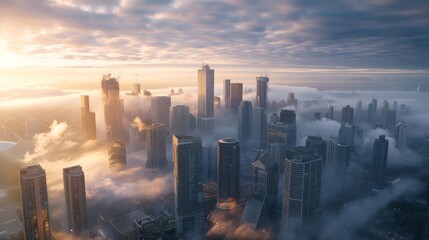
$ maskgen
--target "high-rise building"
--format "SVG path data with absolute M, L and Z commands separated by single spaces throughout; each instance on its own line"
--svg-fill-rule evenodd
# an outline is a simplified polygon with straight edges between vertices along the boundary
M 176 239 L 176 235 L 175 230 L 176 229 L 175 212 L 165 209 L 160 212 L 159 221 L 160 219 L 161 231 L 161 237 L 162 239 L 171 240 Z
M 398 102 L 397 101 L 393 101 L 392 109 L 396 111 L 398 110 Z
M 82 127 L 84 134 L 85 138 L 88 140 L 96 140 L 96 122 L 95 113 L 90 111 L 89 102 L 89 96 L 87 95 L 82 95 L 81 98 L 81 119 Z
M 340 143 L 335 146 L 335 154 L 333 166 L 335 177 L 337 177 L 338 181 L 342 183 L 345 179 L 346 170 L 349 165 L 350 161 L 351 148 L 349 145 Z
M 282 173 L 283 173 L 284 169 L 284 159 L 285 161 L 287 147 L 286 144 L 276 143 L 274 143 L 269 145 L 270 154 L 271 158 L 278 166 L 279 172 Z
M 272 123 L 276 123 L 280 121 L 280 119 L 279 115 L 275 112 L 270 116 L 270 121 L 268 122 Z
M 313 117 L 314 115 L 314 120 L 316 121 L 320 121 L 321 119 L 321 112 L 318 112 L 314 113 Z
M 295 96 L 293 92 L 289 92 L 291 93 L 288 93 L 287 99 L 286 106 L 291 107 L 297 108 L 298 102 L 297 98 L 296 100 L 295 97 Z
M 217 182 L 217 144 L 213 143 L 207 143 L 203 145 L 203 175 L 205 180 L 208 181 L 212 181 Z
M 308 136 L 306 140 L 305 146 L 311 149 L 320 156 L 322 157 L 322 165 L 324 166 L 326 165 L 327 149 L 327 142 L 324 140 L 319 136 Z
M 20 169 L 20 178 L 21 196 L 23 216 L 24 234 L 25 239 L 30 240 L 51 240 L 50 218 L 49 214 L 48 193 L 45 171 L 39 164 Z
M 198 70 L 198 117 L 197 122 L 198 128 L 201 132 L 206 133 L 211 133 L 214 127 L 214 69 L 210 69 L 210 66 L 207 64 L 203 64 L 202 68 Z
M 260 148 L 265 149 L 266 140 L 267 134 L 267 117 L 265 111 L 265 109 L 261 108 L 253 108 L 252 111 L 252 145 L 256 147 L 256 148 Z
M 238 108 L 243 99 L 243 84 L 241 83 L 231 83 L 230 88 L 231 86 L 231 98 L 230 103 L 231 109 L 233 113 L 237 113 L 238 112 Z
M 356 103 L 354 117 L 355 117 L 354 121 L 356 124 L 360 124 L 363 120 L 362 104 L 362 100 L 360 100 Z
M 112 142 L 108 149 L 109 157 L 109 166 L 112 171 L 117 172 L 122 170 L 126 168 L 126 147 L 124 142 L 118 140 L 113 142 Z
M 178 238 L 193 239 L 198 239 L 204 236 L 205 225 L 205 212 L 203 194 L 203 182 L 202 159 L 202 147 L 201 138 L 190 136 L 179 136 L 173 135 L 173 151 L 174 173 L 175 208 L 176 222 L 176 234 Z
M 160 123 L 164 125 L 166 131 L 168 132 L 168 129 L 170 125 L 170 115 L 171 97 L 167 96 L 157 96 L 155 97 L 151 97 L 151 117 L 152 123 Z
M 146 137 L 147 153 L 147 157 L 146 168 L 162 168 L 166 167 L 167 163 L 166 156 L 166 147 L 165 128 L 164 124 L 158 123 L 153 123 L 147 130 Z
M 385 135 L 380 135 L 378 139 L 375 140 L 374 145 L 373 151 L 372 168 L 372 172 L 371 177 L 372 187 L 379 190 L 383 189 L 385 180 L 386 169 L 388 153 L 388 148 L 389 142 L 386 138 Z
M 377 99 L 375 99 L 373 98 L 371 102 L 373 105 L 372 112 L 373 110 L 372 114 L 373 118 L 373 124 L 376 124 L 377 122 Z
M 267 142 L 270 144 L 275 143 L 279 143 L 284 144 L 288 147 L 292 147 L 296 146 L 296 142 L 297 130 L 296 124 L 289 124 L 281 122 L 277 122 L 279 123 L 272 123 L 268 124 L 267 129 Z
M 277 218 L 278 213 L 277 209 L 278 201 L 277 202 L 278 194 L 278 180 L 279 182 L 278 173 L 278 165 L 273 161 L 268 153 L 261 153 L 258 157 L 253 164 L 253 183 L 256 188 L 256 192 L 253 197 L 263 203 L 269 218 L 274 222 Z
M 137 151 L 143 148 L 144 146 L 144 144 L 141 135 L 142 137 L 142 135 L 137 124 L 133 123 L 131 123 L 129 129 L 129 138 L 130 150 L 133 151 Z
M 280 122 L 287 124 L 296 124 L 296 115 L 295 111 L 291 110 L 288 110 L 284 109 L 280 111 Z
M 387 129 L 387 125 L 389 108 L 389 102 L 385 100 L 384 100 L 382 104 L 381 115 L 381 122 L 383 126 L 384 129 Z
M 370 102 L 368 106 L 367 117 L 367 122 L 370 124 L 374 125 L 376 122 L 376 116 L 374 114 L 374 109 L 375 107 L 373 102 L 371 102 L 371 104 Z
M 104 113 L 106 129 L 106 134 L 109 140 L 124 140 L 124 130 L 122 124 L 122 120 L 124 113 L 124 103 L 123 99 L 120 99 L 120 94 L 119 83 L 116 78 L 112 78 L 111 74 L 103 75 L 103 78 L 101 82 L 102 94 L 102 98 L 104 106 Z
M 335 157 L 336 147 L 339 141 L 339 139 L 337 138 L 330 138 L 327 142 L 327 147 L 326 162 L 326 166 L 330 168 L 332 168 L 334 167 Z
M 220 97 L 216 96 L 214 98 L 214 108 L 215 110 L 219 110 L 221 106 L 221 101 Z
M 347 106 L 342 108 L 342 116 L 341 123 L 344 123 L 353 124 L 354 118 L 354 109 L 348 105 Z
M 238 202 L 240 197 L 239 193 L 240 167 L 240 149 L 239 140 L 232 138 L 224 138 L 219 140 L 218 145 L 218 202 L 223 202 L 229 199 L 233 199 Z
M 339 143 L 342 144 L 350 146 L 351 149 L 355 148 L 354 147 L 354 142 L 355 138 L 356 128 L 355 126 L 347 123 L 343 123 L 342 122 L 341 127 L 339 130 Z
M 133 221 L 134 233 L 134 239 L 137 240 L 155 240 L 159 238 L 161 234 L 160 235 L 160 230 L 156 227 L 156 223 L 155 219 L 150 216 L 144 216 L 144 217 L 136 219 Z
M 327 119 L 333 120 L 334 118 L 334 107 L 331 105 L 329 105 L 326 111 L 325 116 Z
M 178 105 L 170 108 L 170 131 L 172 135 L 187 135 L 190 131 L 190 114 L 189 107 L 185 105 Z
M 242 144 L 248 141 L 249 141 L 252 135 L 252 103 L 249 101 L 242 101 L 240 104 L 238 112 L 238 138 Z
M 231 81 L 230 79 L 226 79 L 225 78 L 223 87 L 224 99 L 224 104 L 226 110 L 230 109 L 231 97 Z
M 135 95 L 139 95 L 141 92 L 141 87 L 139 83 L 133 83 L 132 86 L 132 94 Z
M 401 122 L 396 125 L 396 126 L 395 136 L 396 144 L 395 146 L 398 150 L 403 151 L 406 149 L 407 145 L 407 137 L 406 130 L 407 126 L 406 123 L 402 122 Z
M 64 168 L 63 173 L 64 189 L 66 206 L 68 229 L 70 233 L 80 238 L 81 239 L 85 239 L 89 237 L 88 230 L 87 212 L 86 195 L 85 180 L 84 173 L 81 166 L 72 166 L 74 167 Z
M 256 107 L 262 108 L 266 110 L 268 105 L 267 102 L 268 104 L 268 85 L 269 79 L 266 75 L 265 77 L 261 76 L 262 77 L 256 77 L 257 86 L 256 99 Z
M 282 237 L 289 239 L 306 239 L 318 234 L 318 224 L 321 189 L 322 161 L 322 157 L 314 153 L 311 149 L 304 147 L 296 147 L 288 150 L 288 155 L 285 160 L 284 180 L 283 191 L 282 224 Z
M 386 129 L 387 129 L 393 133 L 396 127 L 396 110 L 389 109 L 387 112 L 386 121 Z

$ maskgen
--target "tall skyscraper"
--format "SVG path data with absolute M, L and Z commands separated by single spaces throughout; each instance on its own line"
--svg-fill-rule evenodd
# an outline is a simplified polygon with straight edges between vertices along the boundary
M 371 102 L 373 106 L 372 110 L 373 112 L 372 111 L 373 120 L 373 124 L 376 124 L 377 122 L 377 99 L 375 99 L 373 98 Z
M 132 86 L 132 94 L 135 95 L 139 95 L 141 92 L 141 87 L 139 83 L 133 83 Z
M 224 99 L 224 104 L 226 110 L 230 109 L 231 97 L 231 83 L 230 79 L 226 79 L 225 78 L 223 87 Z
M 266 75 L 265 77 L 261 76 L 262 77 L 256 77 L 257 86 L 256 95 L 256 107 L 262 108 L 266 110 L 267 108 L 267 103 L 268 95 L 267 97 L 268 91 L 268 85 L 269 79 Z
M 288 150 L 288 155 L 285 161 L 285 174 L 283 190 L 282 226 L 282 237 L 289 239 L 303 239 L 305 234 L 307 238 L 318 234 L 318 221 L 321 190 L 322 158 L 310 149 L 305 147 L 296 147 Z
M 389 102 L 385 100 L 384 100 L 382 105 L 381 114 L 381 122 L 383 126 L 384 129 L 389 129 L 387 128 L 388 122 L 387 124 L 388 120 L 389 106 Z
M 221 202 L 231 198 L 238 202 L 240 197 L 239 193 L 240 167 L 240 149 L 239 140 L 232 138 L 224 138 L 219 140 L 218 145 L 218 201 Z
M 356 131 L 356 127 L 353 125 L 347 123 L 343 123 L 342 122 L 341 127 L 339 130 L 339 143 L 350 146 L 350 147 L 353 151 L 355 138 Z
M 296 122 L 296 115 L 295 111 L 291 110 L 288 110 L 284 109 L 280 111 L 280 122 L 287 124 L 295 124 Z
M 241 83 L 231 83 L 231 98 L 230 103 L 231 109 L 233 113 L 237 113 L 238 112 L 238 108 L 243 99 L 243 84 Z
M 326 164 L 327 146 L 327 142 L 320 137 L 321 136 L 308 136 L 306 140 L 305 146 L 311 149 L 320 156 L 322 157 L 322 165 L 325 166 Z
M 211 133 L 214 127 L 214 69 L 210 69 L 210 66 L 207 64 L 203 64 L 202 68 L 198 70 L 198 117 L 197 122 L 198 128 L 201 132 L 206 133 Z
M 347 106 L 342 108 L 342 116 L 341 123 L 344 123 L 353 124 L 354 118 L 354 109 L 348 105 Z
M 124 113 L 124 103 L 123 99 L 120 99 L 120 94 L 119 83 L 116 78 L 112 78 L 110 73 L 106 75 L 103 75 L 103 78 L 101 82 L 102 94 L 102 98 L 104 106 L 104 113 L 106 128 L 106 132 L 108 139 L 113 140 L 124 140 L 124 130 L 122 124 L 122 120 Z
M 203 145 L 203 175 L 205 180 L 208 181 L 212 181 L 217 182 L 217 144 L 213 143 L 207 143 Z
M 252 111 L 252 145 L 258 148 L 266 149 L 265 148 L 267 133 L 267 115 L 266 117 L 265 109 L 261 108 L 253 108 Z
M 221 107 L 221 101 L 220 97 L 216 96 L 214 98 L 214 108 L 215 110 L 219 110 Z
M 340 183 L 344 182 L 346 174 L 346 170 L 349 165 L 350 161 L 351 152 L 351 148 L 349 145 L 340 143 L 335 146 L 335 154 L 333 167 L 335 175 L 335 176 Z
M 147 157 L 146 168 L 163 168 L 167 165 L 166 154 L 166 148 L 165 127 L 162 123 L 153 123 L 148 129 L 146 135 L 147 153 Z
M 326 166 L 330 168 L 332 168 L 334 167 L 335 157 L 336 147 L 338 143 L 338 138 L 330 138 L 327 142 L 327 147 L 326 162 Z
M 249 141 L 252 135 L 252 103 L 249 101 L 242 101 L 240 104 L 238 112 L 238 138 L 243 145 L 245 142 Z
M 185 105 L 178 105 L 170 108 L 170 131 L 172 135 L 187 135 L 190 131 L 190 116 L 189 107 Z
M 112 171 L 117 172 L 122 170 L 126 168 L 126 147 L 124 142 L 118 140 L 113 142 L 112 142 L 108 149 L 109 157 L 109 166 Z
M 372 172 L 371 177 L 372 187 L 379 190 L 383 189 L 385 180 L 386 169 L 388 153 L 388 148 L 389 142 L 386 138 L 385 135 L 380 135 L 378 139 L 375 140 L 374 145 L 373 151 L 372 168 Z
M 297 108 L 298 102 L 297 98 L 296 100 L 295 97 L 295 96 L 293 92 L 289 92 L 291 93 L 288 93 L 287 99 L 286 106 L 291 107 Z
M 266 210 L 269 218 L 273 221 L 277 220 L 278 211 L 277 213 L 278 183 L 279 180 L 278 175 L 278 165 L 273 161 L 268 153 L 261 153 L 253 164 L 253 183 L 256 188 L 256 192 L 253 197 L 263 203 Z
M 407 137 L 406 130 L 407 126 L 406 123 L 402 122 L 401 122 L 396 125 L 395 137 L 396 143 L 396 148 L 401 151 L 403 151 L 406 149 L 407 145 Z
M 66 206 L 68 227 L 69 232 L 74 235 L 81 239 L 85 239 L 89 237 L 88 230 L 87 213 L 85 180 L 84 173 L 81 166 L 72 166 L 74 167 L 64 168 L 63 173 L 64 189 Z
M 394 131 L 396 127 L 396 110 L 390 109 L 388 111 L 387 109 L 386 120 L 386 126 L 385 126 L 389 131 L 394 132 Z
M 325 114 L 325 117 L 328 119 L 333 120 L 334 116 L 334 107 L 331 105 L 329 105 Z
M 82 130 L 83 128 L 84 135 L 87 140 L 96 140 L 96 122 L 95 113 L 90 111 L 89 100 L 89 96 L 87 95 L 81 95 L 81 116 Z
M 360 100 L 356 103 L 354 116 L 355 118 L 354 122 L 357 124 L 360 124 L 363 120 L 363 116 L 362 118 L 363 113 L 362 106 L 362 100 Z
M 203 194 L 202 151 L 202 147 L 201 138 L 190 136 L 179 136 L 173 135 L 173 151 L 174 173 L 175 208 L 176 222 L 176 234 L 178 238 L 193 239 L 198 239 L 204 236 L 205 222 L 205 212 Z
M 155 97 L 151 97 L 151 115 L 152 123 L 160 123 L 164 125 L 165 129 L 168 133 L 169 129 L 170 123 L 170 115 L 171 97 L 167 96 L 157 96 Z
M 283 173 L 284 169 L 284 160 L 286 156 L 286 154 L 287 146 L 284 144 L 278 143 L 274 143 L 269 145 L 269 150 L 271 158 L 278 166 L 279 172 L 282 173 Z
M 371 102 L 371 104 L 370 102 L 368 106 L 367 117 L 367 122 L 370 124 L 374 125 L 376 122 L 376 116 L 374 115 L 374 111 L 375 107 L 373 102 Z
M 20 179 L 21 195 L 23 216 L 24 234 L 25 239 L 30 240 L 51 240 L 50 218 L 49 213 L 48 194 L 45 171 L 39 164 L 20 169 Z
M 292 147 L 296 146 L 296 142 L 297 130 L 296 124 L 289 124 L 281 122 L 276 122 L 278 123 L 272 123 L 268 124 L 267 129 L 267 142 L 270 144 L 275 143 L 279 143 L 284 144 L 288 147 Z

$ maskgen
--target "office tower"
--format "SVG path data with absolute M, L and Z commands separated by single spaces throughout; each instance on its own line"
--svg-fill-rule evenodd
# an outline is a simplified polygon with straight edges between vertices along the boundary
M 155 240 L 159 238 L 161 234 L 160 235 L 160 230 L 156 227 L 156 223 L 155 219 L 150 216 L 146 216 L 141 218 L 136 219 L 133 221 L 134 233 L 134 239 L 137 240 Z
M 216 96 L 214 98 L 214 109 L 219 110 L 221 106 L 221 101 L 220 97 Z
M 338 143 L 335 147 L 335 154 L 333 167 L 335 175 L 341 184 L 343 181 L 344 183 L 346 170 L 349 165 L 350 162 L 351 148 L 349 145 Z
M 334 118 L 334 107 L 331 105 L 329 105 L 325 114 L 325 117 L 328 119 L 333 120 Z
M 238 139 L 243 143 L 247 142 L 251 138 L 252 134 L 252 103 L 249 101 L 242 101 L 240 104 L 238 111 Z
M 390 108 L 387 112 L 386 117 L 386 129 L 387 129 L 393 133 L 396 127 L 396 110 L 392 110 Z
M 108 149 L 109 157 L 109 167 L 112 171 L 117 172 L 122 170 L 126 168 L 126 148 L 125 144 L 121 141 L 117 140 L 117 141 L 112 142 Z
M 84 135 L 87 140 L 96 140 L 96 124 L 95 113 L 90 111 L 89 102 L 89 96 L 85 95 L 81 95 L 81 119 L 82 127 Z
M 314 120 L 316 121 L 320 121 L 321 119 L 321 113 L 320 112 L 316 112 L 315 114 L 314 112 Z
M 336 147 L 338 143 L 339 139 L 337 138 L 333 138 L 331 137 L 327 142 L 327 147 L 326 162 L 326 166 L 330 168 L 332 168 L 334 167 L 335 157 Z
M 85 239 L 89 237 L 88 231 L 87 212 L 86 197 L 85 178 L 84 173 L 81 166 L 72 166 L 74 167 L 64 168 L 63 173 L 64 188 L 66 207 L 68 227 L 68 231 L 72 234 L 82 239 Z
M 363 119 L 362 100 L 360 100 L 356 103 L 354 117 L 355 117 L 354 121 L 356 124 L 360 124 L 362 121 Z
M 286 105 L 287 106 L 289 107 L 292 106 L 296 108 L 297 108 L 298 102 L 296 98 L 295 100 L 295 96 L 293 92 L 289 92 L 291 93 L 288 93 Z
M 224 99 L 224 104 L 226 110 L 230 109 L 231 93 L 231 83 L 230 79 L 226 79 L 225 78 L 223 87 Z
M 139 95 L 141 92 L 141 87 L 139 83 L 133 83 L 132 88 L 132 94 L 135 95 Z
M 253 183 L 256 188 L 256 192 L 253 197 L 254 198 L 262 202 L 265 208 L 269 218 L 273 221 L 275 221 L 277 217 L 277 213 L 278 183 L 279 180 L 278 175 L 278 165 L 272 161 L 271 156 L 267 153 L 261 153 L 258 157 L 254 163 L 252 164 L 253 168 Z
M 347 190 L 347 194 L 349 199 L 353 199 L 360 196 L 361 190 L 362 169 L 361 168 L 356 162 L 351 162 L 347 168 L 346 170 L 345 183 L 345 189 Z
M 241 83 L 231 83 L 230 88 L 231 86 L 231 98 L 230 103 L 231 109 L 233 113 L 237 113 L 238 112 L 238 108 L 243 99 L 243 84 Z
M 202 145 L 200 137 L 186 136 L 179 136 L 173 135 L 173 151 L 174 173 L 175 208 L 176 222 L 176 234 L 178 238 L 193 239 L 197 239 L 203 236 L 205 227 L 205 211 L 203 197 L 203 183 L 202 160 Z
M 268 90 L 268 85 L 269 79 L 266 75 L 265 77 L 261 76 L 262 77 L 256 77 L 257 86 L 256 99 L 256 107 L 262 108 L 266 110 L 268 105 L 267 98 L 268 98 L 267 94 Z
M 388 114 L 389 110 L 389 102 L 385 100 L 386 101 L 383 101 L 381 112 L 381 122 L 383 126 L 384 129 L 387 129 Z
M 176 229 L 175 212 L 166 209 L 161 211 L 159 217 L 161 228 L 161 238 L 167 240 L 171 240 L 176 239 L 176 235 L 175 230 Z
M 373 105 L 373 109 L 372 107 L 373 114 L 372 112 L 374 122 L 372 123 L 376 124 L 377 122 L 377 99 L 375 99 L 373 98 L 371 102 Z
M 202 68 L 198 70 L 198 117 L 197 121 L 198 129 L 203 133 L 209 133 L 213 131 L 214 125 L 214 69 L 210 69 L 210 67 L 207 63 L 206 65 L 203 64 Z
M 339 143 L 350 146 L 353 150 L 354 147 L 354 144 L 356 128 L 355 126 L 347 123 L 343 123 L 342 122 L 341 127 L 339 130 Z
M 205 180 L 208 181 L 212 181 L 217 182 L 217 144 L 213 143 L 207 143 L 203 145 L 202 155 L 203 153 L 203 175 Z
M 280 111 L 280 122 L 287 124 L 295 124 L 296 122 L 296 115 L 295 111 L 291 110 L 288 110 L 284 109 Z
M 348 105 L 347 106 L 342 108 L 342 116 L 341 123 L 344 123 L 353 124 L 354 118 L 354 109 Z
M 392 109 L 396 111 L 397 111 L 398 107 L 398 102 L 397 101 L 393 101 Z
M 190 114 L 189 107 L 185 105 L 178 105 L 170 108 L 170 133 L 173 135 L 187 135 L 190 131 Z
M 151 97 L 151 117 L 152 123 L 160 123 L 164 125 L 166 132 L 170 131 L 168 129 L 170 125 L 170 113 L 171 101 L 171 97 L 167 96 L 157 96 L 155 97 Z
M 286 156 L 286 154 L 287 146 L 284 144 L 278 143 L 274 143 L 269 145 L 269 150 L 271 158 L 278 166 L 279 172 L 282 173 L 283 173 L 284 169 L 284 160 Z
M 129 136 L 130 150 L 132 151 L 136 151 L 141 149 L 144 145 L 142 142 L 140 135 L 139 128 L 135 123 L 131 123 L 129 129 Z
M 283 189 L 282 226 L 282 234 L 285 239 L 303 239 L 305 233 L 307 238 L 318 234 L 318 223 L 321 189 L 322 158 L 316 154 L 310 149 L 305 147 L 296 147 L 288 150 L 288 155 L 285 160 L 285 174 Z
M 312 149 L 312 150 L 320 156 L 322 157 L 322 165 L 324 166 L 326 165 L 327 149 L 327 142 L 324 140 L 319 136 L 308 136 L 306 140 L 305 147 Z
M 120 99 L 120 94 L 119 83 L 116 78 L 112 78 L 110 73 L 106 75 L 103 75 L 103 78 L 101 82 L 102 94 L 102 98 L 104 106 L 104 113 L 106 129 L 106 134 L 109 140 L 123 140 L 124 136 L 124 130 L 122 124 L 122 120 L 124 113 L 124 104 L 123 99 Z
M 284 144 L 288 147 L 292 147 L 296 146 L 296 142 L 297 130 L 296 124 L 289 124 L 281 122 L 277 122 L 279 123 L 272 123 L 268 124 L 267 129 L 267 142 L 270 144 L 275 143 L 279 143 Z
M 50 240 L 51 238 L 50 222 L 48 200 L 48 194 L 45 171 L 39 164 L 20 169 L 20 178 L 21 196 L 23 217 L 24 233 L 25 240 Z
M 166 167 L 167 163 L 166 156 L 166 147 L 165 130 L 165 126 L 160 123 L 153 123 L 147 130 L 146 137 L 147 153 L 147 157 L 146 168 L 162 168 Z
M 385 135 L 380 135 L 378 139 L 375 140 L 374 145 L 373 151 L 372 168 L 371 180 L 373 188 L 379 190 L 383 189 L 384 186 L 386 169 L 388 153 L 388 146 L 389 142 L 386 138 Z
M 257 148 L 261 148 L 265 149 L 266 140 L 267 134 L 267 119 L 265 111 L 265 109 L 261 108 L 253 108 L 252 111 L 252 145 L 256 147 Z
M 218 145 L 218 202 L 223 202 L 230 198 L 238 202 L 240 197 L 239 193 L 240 167 L 240 149 L 239 140 L 232 138 L 224 138 L 219 140 Z
M 403 151 L 406 149 L 407 145 L 407 139 L 406 130 L 407 126 L 406 123 L 402 122 L 401 122 L 396 125 L 395 138 L 396 142 L 396 146 L 395 146 L 398 150 Z
M 279 115 L 275 112 L 270 116 L 270 121 L 268 122 L 272 123 L 276 123 L 280 121 L 280 119 Z
M 374 114 L 374 103 L 370 102 L 372 103 L 369 103 L 368 107 L 367 116 L 367 122 L 370 124 L 374 125 L 376 122 L 376 116 Z

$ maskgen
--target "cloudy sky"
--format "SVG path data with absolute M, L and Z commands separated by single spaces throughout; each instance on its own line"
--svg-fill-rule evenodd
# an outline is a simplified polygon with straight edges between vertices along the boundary
M 72 82 L 87 83 L 91 81 L 98 83 L 101 74 L 108 72 L 119 75 L 127 81 L 145 81 L 149 84 L 164 85 L 173 81 L 177 85 L 191 84 L 196 78 L 196 69 L 204 62 L 210 63 L 217 71 L 217 79 L 230 78 L 239 80 L 254 79 L 255 75 L 267 72 L 278 81 L 290 81 L 307 78 L 329 79 L 335 77 L 344 79 L 357 76 L 394 76 L 400 78 L 416 77 L 428 79 L 429 73 L 429 2 L 425 0 L 331 0 L 325 1 L 307 0 L 72 0 L 0 0 L 0 79 L 3 85 L 37 82 L 54 82 L 58 85 L 70 86 Z

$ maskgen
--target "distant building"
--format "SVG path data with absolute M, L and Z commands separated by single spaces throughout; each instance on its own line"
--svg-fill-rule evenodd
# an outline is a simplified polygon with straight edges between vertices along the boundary
M 286 151 L 288 148 L 286 144 L 278 143 L 274 143 L 269 145 L 269 150 L 271 158 L 278 166 L 279 172 L 282 173 L 283 173 L 284 169 L 284 162 L 286 155 Z
M 381 112 L 381 122 L 383 126 L 383 128 L 388 129 L 387 125 L 388 119 L 389 106 L 389 102 L 385 100 L 386 101 L 383 101 Z
M 146 217 L 139 218 L 134 220 L 133 225 L 134 223 L 134 239 L 137 240 L 155 240 L 159 238 L 161 234 L 160 235 L 160 231 L 156 226 L 155 218 L 154 220 L 151 216 L 144 216 Z
M 266 140 L 267 136 L 267 118 L 265 110 L 262 108 L 253 108 L 252 111 L 252 145 L 256 147 L 257 148 L 265 149 Z
M 315 153 L 322 157 L 322 165 L 324 166 L 326 165 L 327 149 L 327 142 L 324 140 L 319 136 L 308 136 L 306 140 L 305 146 L 308 148 L 312 149 Z
M 141 92 L 141 87 L 139 83 L 133 83 L 132 86 L 132 94 L 135 95 L 139 95 Z
M 386 124 L 385 128 L 392 132 L 394 132 L 396 125 L 396 110 L 389 109 L 386 114 Z
M 96 130 L 96 122 L 95 113 L 90 111 L 89 102 L 89 96 L 85 95 L 81 95 L 81 119 L 82 127 L 84 134 L 85 138 L 88 140 L 95 140 L 97 139 Z
M 112 142 L 108 149 L 109 157 L 109 166 L 111 170 L 115 172 L 120 171 L 126 168 L 126 148 L 125 144 L 121 141 L 117 140 L 117 141 Z
M 268 122 L 273 123 L 275 123 L 280 122 L 280 118 L 278 114 L 275 112 L 270 116 L 270 121 Z
M 268 85 L 269 79 L 266 75 L 265 77 L 261 76 L 262 77 L 256 77 L 257 86 L 256 99 L 256 107 L 262 108 L 266 110 L 268 105 Z
M 315 113 L 314 114 L 314 120 L 316 121 L 320 121 L 321 119 L 321 112 L 317 112 Z
M 233 138 L 224 138 L 219 140 L 218 145 L 218 201 L 221 202 L 225 201 L 229 199 L 233 199 L 238 202 L 240 195 L 239 189 L 240 185 L 240 145 L 238 140 Z
M 354 141 L 355 141 L 356 127 L 353 125 L 347 123 L 343 123 L 342 122 L 341 127 L 339 130 L 339 143 L 350 146 L 351 150 L 353 150 L 355 144 Z
M 203 175 L 205 180 L 208 181 L 212 181 L 217 182 L 217 144 L 213 143 L 207 143 L 203 145 Z
M 225 109 L 229 110 L 230 109 L 231 97 L 231 83 L 230 79 L 226 79 L 225 78 L 223 87 L 224 99 L 224 103 Z
M 375 189 L 381 190 L 384 186 L 386 172 L 388 152 L 388 146 L 389 142 L 386 138 L 385 135 L 380 135 L 378 139 L 375 140 L 374 144 L 373 153 L 371 178 L 372 186 Z
M 151 117 L 152 123 L 160 123 L 164 125 L 165 129 L 168 133 L 169 129 L 170 123 L 170 115 L 171 97 L 167 96 L 157 96 L 155 97 L 151 97 Z
M 230 103 L 231 109 L 233 113 L 237 113 L 238 112 L 238 108 L 243 99 L 243 84 L 241 83 L 231 83 L 231 101 Z
M 217 96 L 215 96 L 214 99 L 214 109 L 219 110 L 221 107 L 221 98 Z
M 399 150 L 402 151 L 403 151 L 406 149 L 407 145 L 407 133 L 406 128 L 407 130 L 407 124 L 403 122 L 401 122 L 396 125 L 395 137 L 396 143 L 395 147 Z
M 327 119 L 333 120 L 334 118 L 334 107 L 331 105 L 329 105 L 326 111 L 325 116 Z
M 21 192 L 22 210 L 23 214 L 22 219 L 24 227 L 24 237 L 29 240 L 31 239 L 48 240 L 52 239 L 50 225 L 50 220 L 48 198 L 48 192 L 45 171 L 39 164 L 20 169 L 20 182 Z
M 268 124 L 267 129 L 267 140 L 269 144 L 275 143 L 279 143 L 284 144 L 288 147 L 292 147 L 296 146 L 297 128 L 296 124 L 289 124 L 281 122 L 277 122 L 279 123 L 272 123 Z
M 293 92 L 289 92 L 291 93 L 288 93 L 286 105 L 289 107 L 293 106 L 296 109 L 298 105 L 298 101 L 295 97 L 294 93 Z
M 211 133 L 214 127 L 214 69 L 210 69 L 210 66 L 207 64 L 203 64 L 202 68 L 198 70 L 198 117 L 197 122 L 198 128 L 201 132 L 206 133 Z
M 68 227 L 69 232 L 74 235 L 82 239 L 85 239 L 89 237 L 88 221 L 87 220 L 87 210 L 86 197 L 85 178 L 84 173 L 81 166 L 72 166 L 74 167 L 64 168 L 63 173 L 64 188 L 66 207 Z
M 190 131 L 190 114 L 189 107 L 185 105 L 178 105 L 170 108 L 170 133 L 173 135 L 187 135 Z
M 252 135 L 252 103 L 249 101 L 242 101 L 240 104 L 238 111 L 238 139 L 243 143 L 249 141 Z
M 166 167 L 167 163 L 166 156 L 166 147 L 165 128 L 164 124 L 158 123 L 153 123 L 147 130 L 146 137 L 147 153 L 147 157 L 146 168 L 156 168 L 160 169 Z
M 355 120 L 354 118 L 354 123 L 359 124 L 363 121 L 363 115 L 362 100 L 359 100 L 356 104 L 355 109 L 354 116 Z
M 354 109 L 348 105 L 347 106 L 342 108 L 342 114 L 341 123 L 345 123 L 350 124 L 352 125 L 354 120 Z
M 104 113 L 106 128 L 106 133 L 109 140 L 124 140 L 124 130 L 122 125 L 122 121 L 124 114 L 124 101 L 120 98 L 120 94 L 119 83 L 116 78 L 112 78 L 110 73 L 106 75 L 103 75 L 103 78 L 101 82 L 102 93 L 102 97 L 104 108 Z
M 339 141 L 339 139 L 337 138 L 332 138 L 327 141 L 327 147 L 326 162 L 326 166 L 333 169 L 335 160 L 336 147 Z
M 336 179 L 342 184 L 344 182 L 345 178 L 346 170 L 349 165 L 350 161 L 351 152 L 351 148 L 349 145 L 340 143 L 335 146 L 335 155 L 333 165 L 333 167 Z
M 284 109 L 280 111 L 280 122 L 287 124 L 296 124 L 296 115 L 295 111 L 291 110 L 288 110 Z

